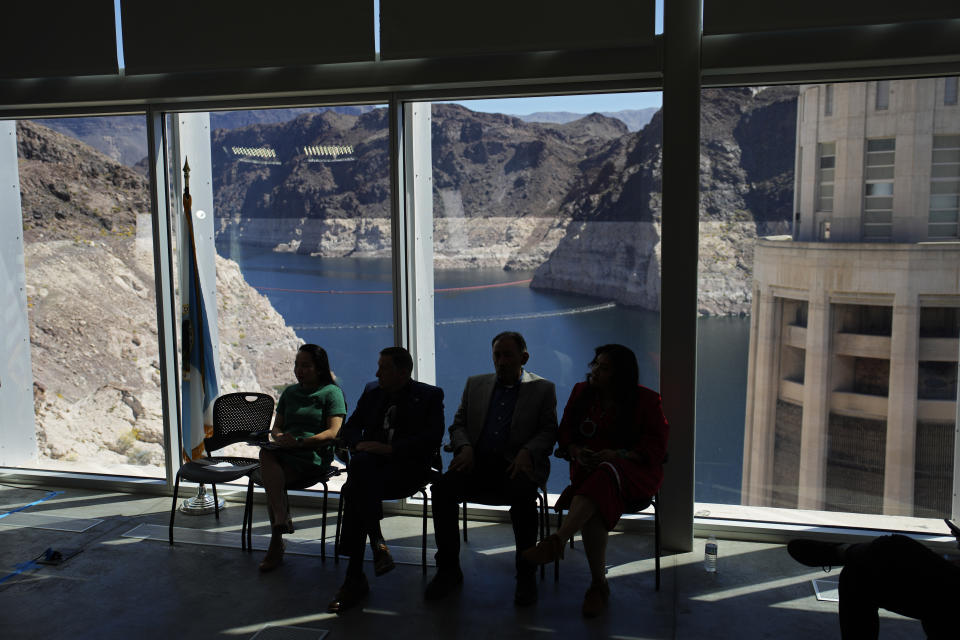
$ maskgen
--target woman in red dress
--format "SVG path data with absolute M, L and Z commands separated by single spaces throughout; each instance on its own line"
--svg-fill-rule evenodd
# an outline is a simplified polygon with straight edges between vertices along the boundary
M 647 507 L 661 485 L 669 427 L 663 414 L 659 394 L 638 384 L 638 365 L 634 353 L 624 345 L 611 344 L 597 347 L 586 382 L 575 385 L 565 408 L 558 435 L 558 455 L 569 458 L 571 482 L 558 499 L 556 509 L 570 509 L 558 532 L 522 554 L 529 563 L 543 564 L 559 558 L 564 543 L 580 530 L 593 579 L 583 602 L 583 614 L 588 617 L 599 615 L 608 603 L 609 589 L 605 575 L 605 555 L 608 532 L 613 529 L 623 513 L 635 512 Z

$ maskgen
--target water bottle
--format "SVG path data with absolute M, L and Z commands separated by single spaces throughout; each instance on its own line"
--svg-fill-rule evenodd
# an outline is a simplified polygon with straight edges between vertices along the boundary
M 716 536 L 710 536 L 705 545 L 704 566 L 707 573 L 715 573 L 717 570 L 717 556 L 718 546 Z

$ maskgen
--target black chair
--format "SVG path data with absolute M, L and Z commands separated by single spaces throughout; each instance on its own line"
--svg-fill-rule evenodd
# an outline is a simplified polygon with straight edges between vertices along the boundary
M 422 556 L 421 560 L 423 575 L 427 576 L 427 546 L 428 502 L 427 489 L 429 485 L 442 475 L 442 459 L 439 447 L 433 453 L 430 468 L 426 475 L 425 482 L 411 494 L 388 499 L 399 499 L 412 497 L 419 493 L 422 499 Z M 344 496 L 341 491 L 338 509 L 338 516 L 335 537 L 335 560 L 339 561 L 339 555 L 341 528 L 343 517 Z M 347 471 L 349 476 L 348 453 L 344 450 L 338 454 L 348 465 Z
M 176 475 L 169 527 L 169 544 L 173 544 L 173 529 L 181 478 L 191 482 L 212 484 L 216 517 L 219 521 L 219 502 L 215 484 L 233 481 L 245 476 L 249 477 L 241 533 L 241 549 L 251 548 L 253 478 L 251 473 L 260 467 L 259 460 L 245 457 L 211 457 L 210 453 L 230 444 L 258 439 L 269 430 L 274 408 L 274 399 L 267 394 L 252 392 L 237 392 L 220 396 L 215 400 L 213 410 L 213 435 L 203 441 L 208 457 L 183 464 Z
M 643 510 L 649 507 L 653 507 L 654 513 L 655 543 L 655 590 L 660 591 L 661 575 L 661 529 L 658 505 L 660 496 L 660 492 L 658 491 L 650 500 L 649 504 L 645 505 L 637 505 L 627 511 L 630 513 L 635 513 Z M 559 505 L 555 505 L 555 510 L 558 515 L 557 528 L 559 529 L 562 524 L 563 510 Z M 555 453 L 556 457 L 569 460 L 569 458 L 564 451 L 557 449 Z M 559 559 L 555 563 L 555 581 L 559 579 Z M 572 536 L 570 542 L 570 547 L 574 549 L 574 541 Z M 668 458 L 664 458 L 665 465 Z
M 547 510 L 549 501 L 546 485 L 538 487 L 537 493 L 539 526 L 539 541 L 543 540 L 550 535 L 550 527 L 548 514 Z M 463 538 L 464 542 L 468 542 L 468 518 L 467 507 L 468 501 L 464 500 L 461 505 L 462 523 Z M 448 443 L 444 445 L 443 450 L 447 452 L 453 452 L 452 444 Z M 541 579 L 545 576 L 545 565 L 540 566 Z M 555 566 L 555 578 L 556 576 L 557 566 Z M 479 504 L 484 504 L 480 500 Z

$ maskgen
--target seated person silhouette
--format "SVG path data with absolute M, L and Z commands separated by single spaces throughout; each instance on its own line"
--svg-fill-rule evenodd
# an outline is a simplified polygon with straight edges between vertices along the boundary
M 443 390 L 411 379 L 413 361 L 408 351 L 400 347 L 389 347 L 380 352 L 377 371 L 379 385 L 365 390 L 341 432 L 341 441 L 353 451 L 348 468 L 348 479 L 343 488 L 344 510 L 341 534 L 341 551 L 350 558 L 344 582 L 328 606 L 330 612 L 340 613 L 357 604 L 370 590 L 363 570 L 365 540 L 373 532 L 379 532 L 379 521 L 382 517 L 381 500 L 407 497 L 427 482 L 432 460 L 439 447 L 443 434 Z M 382 544 L 381 561 L 375 563 L 382 564 L 382 554 L 390 554 Z
M 565 544 L 577 531 L 581 531 L 592 580 L 585 594 L 581 613 L 586 617 L 595 617 L 604 611 L 609 599 L 605 560 L 608 532 L 613 529 L 623 513 L 638 511 L 648 506 L 662 483 L 668 435 L 668 425 L 663 413 L 659 394 L 638 384 L 639 372 L 636 357 L 629 348 L 618 344 L 608 344 L 596 348 L 586 381 L 575 386 L 565 407 L 559 430 L 559 455 L 569 458 L 571 483 L 556 502 L 556 509 L 569 508 L 569 514 L 555 534 L 548 537 L 536 547 L 525 550 L 523 555 L 530 563 L 541 564 L 557 560 Z
M 952 610 L 960 599 L 960 564 L 956 558 L 948 560 L 912 538 L 896 534 L 879 537 L 867 543 L 842 544 L 803 539 L 789 541 L 788 551 L 793 558 L 804 565 L 828 569 L 834 566 L 842 566 L 839 582 L 839 620 L 842 640 L 876 640 L 879 636 L 879 621 L 878 610 L 882 608 L 920 621 L 929 640 L 953 639 L 958 637 L 956 612 Z M 960 529 L 950 527 L 960 546 Z
M 334 456 L 332 443 L 339 431 L 346 412 L 346 405 L 342 391 L 335 381 L 330 368 L 328 356 L 323 348 L 314 344 L 304 344 L 299 349 L 295 359 L 294 372 L 297 382 L 284 390 L 276 406 L 276 413 L 270 435 L 277 448 L 260 450 L 259 480 L 265 490 L 271 526 L 271 541 L 266 555 L 259 566 L 261 571 L 272 571 L 282 562 L 284 552 L 283 533 L 293 533 L 294 527 L 289 508 L 286 486 L 304 486 L 313 478 L 322 478 L 330 467 Z
M 466 382 L 459 407 L 449 431 L 455 455 L 446 474 L 434 483 L 431 490 L 437 551 L 437 573 L 426 589 L 425 597 L 430 600 L 441 599 L 462 583 L 463 577 L 459 562 L 458 507 L 465 499 L 481 503 L 509 505 L 517 549 L 515 561 L 517 579 L 514 602 L 520 606 L 532 604 L 537 600 L 536 567 L 522 560 L 519 551 L 536 543 L 538 522 L 536 493 L 549 474 L 549 459 L 556 437 L 556 398 L 554 384 L 524 369 L 529 357 L 524 337 L 517 332 L 503 332 L 492 340 L 492 351 L 495 373 L 472 376 Z

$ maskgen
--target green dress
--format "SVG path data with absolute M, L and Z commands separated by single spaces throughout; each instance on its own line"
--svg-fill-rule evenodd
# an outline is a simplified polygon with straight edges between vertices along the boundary
M 335 384 L 329 384 L 311 392 L 306 392 L 298 383 L 285 388 L 277 404 L 277 414 L 283 417 L 282 431 L 299 438 L 307 438 L 326 430 L 327 417 L 346 414 L 346 406 L 342 390 Z M 278 450 L 287 463 L 291 463 L 308 471 L 311 465 L 324 470 L 328 468 L 334 459 L 333 446 L 324 446 L 316 450 L 302 449 Z

